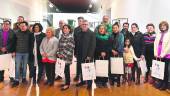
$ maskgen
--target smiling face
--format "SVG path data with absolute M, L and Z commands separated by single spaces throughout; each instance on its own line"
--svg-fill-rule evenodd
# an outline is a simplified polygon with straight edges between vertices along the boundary
M 63 26 L 63 33 L 65 34 L 69 34 L 71 30 L 67 27 L 69 26 Z
M 8 22 L 3 22 L 2 28 L 4 31 L 8 31 L 10 28 L 11 24 Z
M 46 37 L 49 38 L 53 37 L 54 35 L 54 33 L 52 28 L 47 28 L 46 31 Z
M 106 32 L 105 26 L 100 26 L 99 29 L 99 33 L 101 34 L 105 34 Z
M 112 30 L 114 33 L 118 33 L 119 31 L 120 30 L 118 25 L 113 25 L 112 28 Z
M 151 33 L 155 31 L 154 27 L 152 26 L 147 26 L 147 32 Z

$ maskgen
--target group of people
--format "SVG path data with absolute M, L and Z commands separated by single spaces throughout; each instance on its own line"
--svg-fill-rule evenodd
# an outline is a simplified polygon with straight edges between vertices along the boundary
M 91 89 L 92 85 L 92 80 L 85 81 L 83 80 L 81 64 L 87 62 L 92 62 L 100 59 L 109 61 L 109 68 L 108 77 L 96 77 L 95 81 L 98 87 L 107 87 L 107 82 L 109 82 L 111 86 L 117 85 L 117 87 L 121 86 L 121 77 L 123 78 L 122 83 L 123 85 L 127 82 L 129 86 L 134 83 L 138 85 L 141 83 L 141 69 L 137 62 L 144 59 L 146 60 L 147 70 L 145 77 L 145 82 L 149 82 L 153 84 L 157 89 L 163 90 L 170 89 L 170 45 L 169 47 L 170 39 L 169 25 L 166 21 L 162 21 L 159 25 L 160 32 L 155 32 L 155 26 L 151 23 L 146 25 L 147 32 L 143 33 L 139 31 L 138 24 L 134 23 L 131 24 L 131 31 L 129 31 L 129 23 L 125 22 L 121 31 L 120 24 L 117 22 L 112 25 L 109 22 L 109 17 L 105 15 L 100 25 L 95 28 L 94 33 L 89 27 L 89 22 L 82 17 L 78 17 L 78 27 L 74 28 L 67 24 L 62 20 L 59 21 L 59 28 L 55 30 L 51 27 L 47 27 L 46 32 L 42 32 L 43 28 L 40 23 L 35 23 L 29 31 L 29 24 L 25 21 L 23 16 L 18 16 L 18 22 L 14 24 L 14 29 L 11 28 L 11 23 L 8 19 L 3 21 L 2 29 L 0 31 L 0 54 L 6 54 L 11 53 L 15 61 L 15 77 L 9 77 L 13 88 L 19 85 L 21 79 L 23 84 L 27 83 L 26 75 L 27 69 L 27 63 L 29 67 L 29 77 L 33 79 L 33 84 L 39 84 L 42 80 L 45 74 L 47 78 L 45 85 L 53 86 L 55 81 L 63 78 L 55 74 L 55 66 L 57 58 L 59 58 L 65 61 L 65 67 L 64 71 L 65 79 L 65 83 L 61 85 L 61 90 L 65 90 L 69 88 L 71 80 L 70 77 L 70 66 L 72 63 L 73 56 L 75 56 L 77 60 L 76 76 L 73 80 L 79 82 L 75 85 L 78 87 L 80 86 L 87 85 L 87 89 Z M 162 80 L 152 77 L 151 74 L 152 60 L 159 60 L 165 62 L 165 66 L 164 79 Z M 124 61 L 124 66 L 125 74 L 112 74 L 111 71 L 110 57 L 122 57 Z M 4 70 L 0 70 L 0 82 L 4 82 Z M 36 75 L 36 71 L 38 71 L 38 75 Z

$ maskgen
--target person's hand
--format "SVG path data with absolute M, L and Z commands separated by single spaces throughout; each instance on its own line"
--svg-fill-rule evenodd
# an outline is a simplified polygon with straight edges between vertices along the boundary
M 12 57 L 15 57 L 16 55 L 16 53 L 14 51 L 12 54 Z
M 1 50 L 3 53 L 7 51 L 8 50 L 4 47 L 2 48 L 1 49 Z
M 112 50 L 112 52 L 114 56 L 118 55 L 118 52 L 114 50 Z
M 42 54 L 43 57 L 47 57 L 47 54 L 45 53 Z
M 59 54 L 58 57 L 60 58 L 64 58 L 64 55 Z
M 144 55 L 141 55 L 140 57 L 143 61 L 145 59 Z
M 101 52 L 101 56 L 104 57 L 106 56 L 106 52 Z

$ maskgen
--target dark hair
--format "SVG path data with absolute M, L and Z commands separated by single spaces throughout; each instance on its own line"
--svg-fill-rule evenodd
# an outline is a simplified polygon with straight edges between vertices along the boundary
M 24 21 L 22 22 L 20 22 L 19 25 L 24 23 L 27 27 L 28 26 L 28 22 Z
M 131 44 L 132 46 L 130 39 L 131 38 L 125 38 L 124 45 L 124 47 L 126 47 L 126 43 L 125 45 L 126 40 L 129 40 L 129 43 L 128 48 L 130 48 Z
M 24 17 L 22 16 L 18 16 L 18 18 L 21 17 L 19 18 L 23 18 L 24 21 Z
M 161 28 L 161 26 L 165 25 L 167 28 L 166 32 L 167 30 L 168 32 L 169 26 L 169 25 L 167 21 L 162 21 L 161 23 L 160 21 L 159 28 L 160 30 Z
M 3 23 L 8 22 L 11 26 L 11 21 L 7 20 L 4 20 Z
M 77 19 L 79 20 L 80 19 L 84 19 L 84 17 L 78 17 Z
M 35 23 L 32 28 L 32 31 L 35 32 L 35 26 L 38 26 L 39 28 L 39 32 L 42 32 L 43 28 L 41 24 L 39 23 Z
M 127 22 L 123 23 L 123 27 L 125 24 L 129 26 L 129 24 L 130 23 Z
M 73 30 L 72 29 L 70 25 L 66 24 L 65 24 L 62 29 L 62 32 L 65 26 L 69 28 L 67 29 L 70 29 L 70 32 L 69 33 L 71 34 Z
M 151 23 L 150 23 L 146 25 L 146 29 L 148 26 L 152 26 L 154 28 L 156 27 Z
M 132 23 L 131 27 L 132 25 L 133 27 L 133 25 L 137 27 L 139 30 L 138 24 L 136 23 Z
M 116 22 L 111 26 L 113 27 L 114 26 L 118 26 L 119 28 L 119 24 L 120 23 Z

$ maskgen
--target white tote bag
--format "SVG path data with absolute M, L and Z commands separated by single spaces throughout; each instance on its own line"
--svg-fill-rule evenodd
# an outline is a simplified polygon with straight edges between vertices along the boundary
M 108 77 L 108 69 L 109 61 L 107 60 L 95 60 L 96 76 L 101 77 Z
M 84 81 L 88 80 L 92 80 L 96 79 L 96 74 L 95 69 L 94 62 L 90 62 L 92 63 L 83 63 L 81 64 L 82 70 L 83 79 Z
M 56 62 L 55 69 L 55 74 L 60 76 L 63 77 L 64 77 L 65 63 L 65 61 L 59 58 L 58 57 Z
M 144 59 L 142 60 L 141 60 L 137 62 L 139 67 L 141 68 L 142 76 L 146 76 L 145 75 L 147 71 L 146 60 Z
M 157 61 L 158 60 L 153 60 L 152 63 L 152 67 L 151 76 L 152 76 L 159 79 L 163 80 L 164 78 L 165 62 Z
M 123 59 L 122 57 L 112 57 L 110 58 L 111 64 L 111 73 L 114 74 L 124 74 L 124 70 Z
M 15 78 L 15 58 L 11 58 L 11 63 L 9 67 L 9 77 Z
M 10 69 L 9 68 L 10 63 L 11 64 L 12 55 L 10 54 L 3 54 L 1 55 L 0 56 L 0 70 Z

